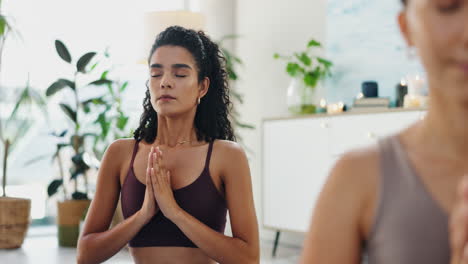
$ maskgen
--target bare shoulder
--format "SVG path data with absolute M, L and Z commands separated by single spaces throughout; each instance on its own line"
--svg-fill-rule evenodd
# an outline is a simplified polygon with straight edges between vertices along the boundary
M 112 142 L 108 147 L 106 151 L 106 155 L 110 156 L 113 158 L 119 158 L 122 154 L 127 153 L 128 150 L 132 149 L 136 141 L 132 138 L 121 138 L 123 139 L 118 139 Z
M 226 140 L 215 140 L 213 148 L 213 154 L 212 158 L 214 162 L 214 171 L 219 172 L 223 181 L 227 181 L 232 177 L 237 178 L 241 176 L 245 176 L 247 180 L 250 177 L 248 160 L 245 152 L 241 146 L 237 143 L 232 141 Z
M 339 178 L 336 180 L 344 181 L 348 181 L 360 183 L 366 182 L 373 179 L 379 168 L 379 161 L 380 157 L 379 150 L 377 145 L 375 145 L 365 148 L 357 149 L 350 151 L 346 153 L 336 162 L 332 171 L 331 177 Z
M 369 235 L 373 220 L 377 203 L 378 190 L 380 170 L 380 154 L 378 146 L 375 145 L 367 148 L 357 149 L 346 153 L 337 161 L 332 170 L 326 184 L 327 197 L 332 200 L 339 197 L 341 201 L 347 201 L 347 207 L 354 212 L 349 215 L 353 215 L 359 230 L 360 236 L 365 239 Z
M 237 142 L 226 140 L 216 140 L 214 143 L 213 148 L 215 148 L 217 153 L 227 159 L 232 158 L 238 157 L 245 156 L 245 153 L 242 147 Z

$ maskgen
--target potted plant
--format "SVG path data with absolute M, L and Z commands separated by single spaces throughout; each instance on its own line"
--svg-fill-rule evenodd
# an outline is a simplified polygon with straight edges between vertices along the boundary
M 332 62 L 329 61 L 321 57 L 314 55 L 315 49 L 322 47 L 321 43 L 313 39 L 308 42 L 305 52 L 294 52 L 292 56 L 283 56 L 277 53 L 273 54 L 275 59 L 282 59 L 287 61 L 286 71 L 292 78 L 291 82 L 288 88 L 288 107 L 289 111 L 295 114 L 308 114 L 316 112 L 319 99 L 316 94 L 318 85 L 320 81 L 331 75 Z
M 22 245 L 30 223 L 30 216 L 31 200 L 29 199 L 8 197 L 6 192 L 8 165 L 8 158 L 15 149 L 18 143 L 28 132 L 34 121 L 30 116 L 31 109 L 34 105 L 39 106 L 45 113 L 45 103 L 43 99 L 37 91 L 30 87 L 28 79 L 26 87 L 21 89 L 12 109 L 9 114 L 5 113 L 4 108 L 9 102 L 3 101 L 5 97 L 2 98 L 2 110 L 0 116 L 0 141 L 3 148 L 1 155 L 3 158 L 2 197 L 0 197 L 0 248 L 17 248 Z M 16 33 L 7 17 L 1 11 L 1 0 L 0 1 L 0 67 L 1 65 L 5 42 L 10 34 Z
M 35 121 L 31 116 L 32 106 L 38 106 L 46 113 L 44 100 L 37 91 L 30 87 L 28 82 L 27 86 L 20 92 L 12 111 L 7 118 L 0 115 L 0 139 L 3 149 L 3 158 L 2 197 L 0 197 L 0 248 L 17 248 L 21 246 L 26 235 L 30 222 L 31 199 L 8 197 L 6 193 L 8 165 L 8 158 L 16 148 L 18 143 L 28 132 Z
M 99 79 L 89 82 L 84 80 L 88 77 L 93 76 L 92 71 L 96 67 L 96 63 L 89 68 L 88 65 L 97 53 L 95 52 L 89 52 L 83 55 L 74 64 L 70 54 L 64 43 L 59 40 L 55 40 L 55 47 L 60 58 L 70 66 L 73 72 L 73 78 L 69 79 L 61 78 L 52 83 L 47 89 L 46 96 L 50 97 L 60 92 L 66 91 L 71 92 L 71 104 L 66 102 L 61 102 L 59 106 L 70 122 L 70 128 L 66 131 L 54 135 L 60 138 L 67 138 L 69 142 L 62 142 L 57 144 L 57 150 L 55 156 L 59 161 L 59 165 L 63 166 L 60 153 L 65 148 L 71 148 L 72 152 L 69 182 L 70 180 L 73 186 L 71 192 L 66 191 L 66 178 L 62 172 L 60 172 L 62 178 L 53 180 L 49 185 L 47 190 L 49 197 L 55 195 L 61 186 L 64 190 L 64 200 L 57 203 L 58 209 L 57 223 L 58 225 L 58 238 L 60 246 L 76 247 L 79 234 L 79 227 L 80 219 L 90 203 L 88 184 L 88 170 L 95 165 L 93 157 L 86 146 L 86 138 L 95 135 L 92 133 L 87 133 L 83 131 L 85 126 L 85 113 L 84 109 L 86 100 L 80 97 L 80 92 L 93 86 L 101 86 L 110 84 L 112 82 L 103 76 Z M 79 187 L 79 179 L 82 179 L 82 183 Z

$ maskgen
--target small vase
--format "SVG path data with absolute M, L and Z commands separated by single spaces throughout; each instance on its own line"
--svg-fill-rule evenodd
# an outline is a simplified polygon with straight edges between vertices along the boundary
M 319 100 L 318 95 L 318 87 L 314 87 L 306 86 L 302 79 L 303 78 L 292 78 L 287 90 L 287 103 L 288 109 L 291 113 L 296 114 L 311 114 L 316 113 Z

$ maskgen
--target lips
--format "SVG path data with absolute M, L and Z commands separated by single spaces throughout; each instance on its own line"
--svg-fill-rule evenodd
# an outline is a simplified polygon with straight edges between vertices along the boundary
M 171 100 L 176 99 L 175 97 L 168 95 L 163 95 L 159 97 L 158 100 Z

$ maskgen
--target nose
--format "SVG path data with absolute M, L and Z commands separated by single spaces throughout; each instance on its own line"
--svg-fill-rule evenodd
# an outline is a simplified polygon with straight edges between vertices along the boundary
M 171 88 L 173 87 L 172 83 L 172 79 L 171 78 L 168 74 L 164 74 L 162 77 L 160 84 L 160 88 L 164 89 L 167 88 Z

